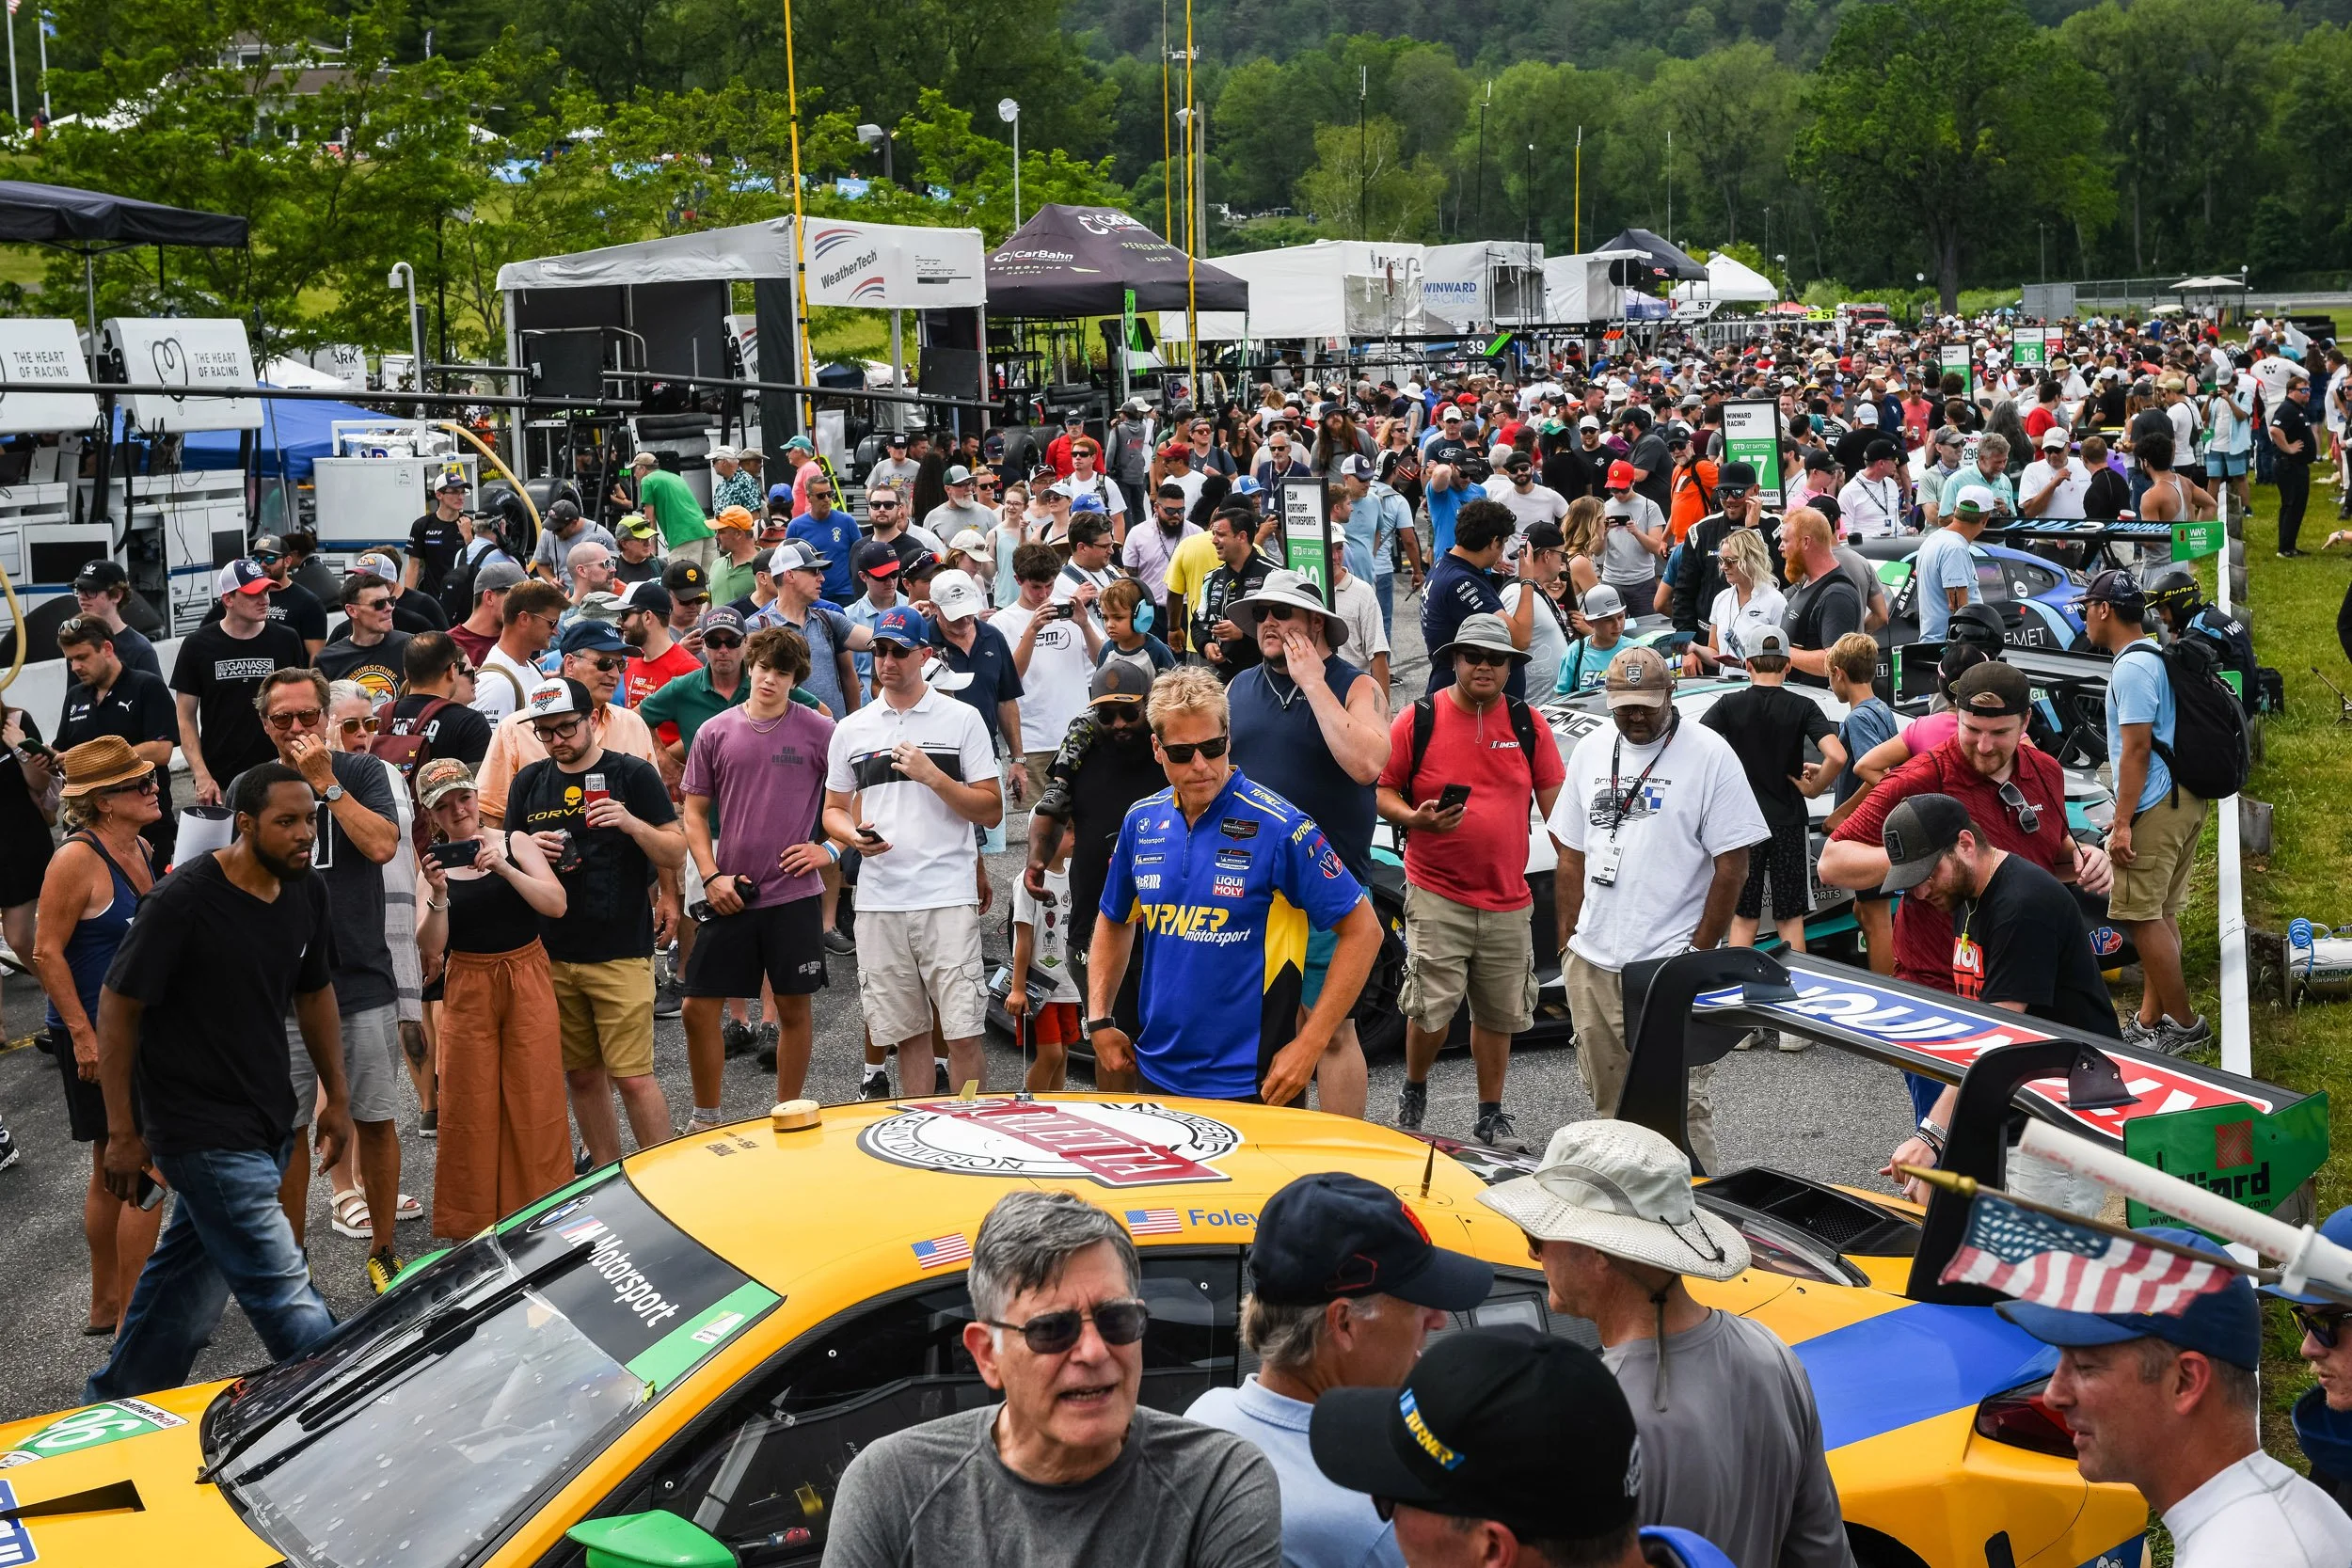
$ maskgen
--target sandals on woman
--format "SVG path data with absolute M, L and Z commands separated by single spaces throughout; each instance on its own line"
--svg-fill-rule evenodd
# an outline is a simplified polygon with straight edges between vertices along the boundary
M 365 1196 L 358 1188 L 333 1194 L 330 1223 L 337 1233 L 348 1238 L 366 1241 L 374 1239 Z M 399 1196 L 395 1211 L 396 1222 L 407 1222 L 421 1219 L 423 1212 L 421 1205 L 414 1196 L 403 1193 Z

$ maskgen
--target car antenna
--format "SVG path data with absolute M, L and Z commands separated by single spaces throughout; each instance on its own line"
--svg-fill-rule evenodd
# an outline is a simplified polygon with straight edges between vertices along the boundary
M 1428 1197 L 1434 1170 L 1434 1161 L 1437 1150 L 1434 1141 L 1429 1143 L 1420 1187 L 1420 1196 L 1424 1199 Z

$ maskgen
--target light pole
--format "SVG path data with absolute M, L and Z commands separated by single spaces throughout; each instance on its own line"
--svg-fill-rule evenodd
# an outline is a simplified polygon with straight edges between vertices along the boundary
M 1531 141 L 1526 144 L 1527 154 L 1522 243 L 1524 246 L 1532 243 L 1532 218 L 1534 194 L 1533 180 L 1533 158 L 1536 144 Z
M 895 185 L 895 172 L 893 161 L 894 137 L 880 125 L 868 122 L 856 126 L 856 134 L 861 144 L 867 147 L 881 146 L 884 169 L 884 182 Z M 904 366 L 901 312 L 895 305 L 890 311 L 890 345 L 894 389 L 904 390 Z
M 1017 101 L 1008 97 L 999 101 L 997 110 L 1000 119 L 1011 127 L 1013 164 L 1013 197 L 1014 214 L 1013 230 L 1018 230 L 1022 224 L 1021 178 L 1021 162 L 1019 130 L 1020 106 Z
M 1480 104 L 1477 159 L 1475 222 L 1480 237 L 1484 238 L 1483 211 L 1484 166 L 1487 112 L 1491 105 L 1492 83 L 1490 78 L 1486 83 L 1485 96 Z
M 1788 256 L 1784 253 L 1775 253 L 1774 260 L 1783 274 L 1782 286 L 1785 292 L 1789 289 L 1789 277 L 1788 270 Z
M 1206 221 L 1206 132 L 1207 113 L 1205 103 L 1176 111 L 1176 117 L 1187 138 L 1187 147 L 1195 171 L 1191 185 L 1193 205 L 1189 219 L 1194 239 L 1194 254 L 1199 257 L 1207 256 L 1209 241 Z
M 414 273 L 411 264 L 404 261 L 394 263 L 388 277 L 387 287 L 395 291 L 405 289 L 407 304 L 409 332 L 412 347 L 412 388 L 419 392 L 424 391 L 421 326 L 417 305 Z

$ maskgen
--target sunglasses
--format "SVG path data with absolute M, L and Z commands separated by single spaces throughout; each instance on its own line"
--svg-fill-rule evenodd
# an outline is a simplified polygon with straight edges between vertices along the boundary
M 895 499 L 882 499 L 870 501 L 868 510 L 895 510 L 901 504 Z
M 1512 656 L 1489 649 L 1464 648 L 1456 651 L 1456 657 L 1474 667 L 1509 666 Z
M 1180 765 L 1189 765 L 1197 754 L 1213 760 L 1225 755 L 1230 744 L 1230 734 L 1214 739 L 1196 743 L 1160 743 L 1160 749 L 1168 761 Z
M 1095 710 L 1101 721 L 1112 727 L 1120 728 L 1136 727 L 1144 721 L 1144 715 L 1139 705 L 1122 701 L 1098 705 Z
M 884 640 L 876 640 L 871 645 L 870 651 L 876 659 L 898 659 L 915 657 L 917 650 Z
M 271 552 L 271 553 L 257 552 L 250 558 L 258 563 L 266 566 L 275 563 L 286 558 L 282 554 Z
M 675 596 L 674 602 L 677 605 L 691 607 L 700 606 L 708 603 L 707 594 L 697 594 L 691 595 L 680 594 Z
M 704 641 L 705 648 L 712 650 L 729 650 L 741 647 L 743 639 L 732 634 L 721 633 L 719 634 L 707 634 Z
M 608 672 L 621 667 L 626 661 L 623 657 L 609 655 L 584 655 L 580 657 L 583 657 L 592 667 L 599 672 Z
M 1137 1299 L 1122 1299 L 1100 1303 L 1088 1314 L 1073 1308 L 1042 1313 L 1021 1324 L 983 1319 L 989 1326 L 1018 1331 L 1031 1353 L 1042 1355 L 1065 1354 L 1078 1345 L 1086 1321 L 1092 1321 L 1104 1344 L 1119 1347 L 1134 1344 L 1143 1337 L 1151 1318 L 1148 1303 Z
M 2016 816 L 2021 832 L 2029 835 L 2037 832 L 2040 817 L 2040 812 L 2026 800 L 2015 782 L 2004 782 L 1999 786 L 1998 795 L 2003 805 Z
M 303 709 L 286 710 L 270 714 L 267 719 L 272 727 L 281 731 L 313 727 L 319 724 L 323 717 L 323 709 L 316 707 Z
M 105 787 L 93 792 L 100 795 L 147 794 L 154 792 L 159 786 L 155 773 L 151 771 L 135 780 Z
M 378 733 L 380 722 L 377 718 L 371 716 L 363 718 L 348 718 L 339 721 L 339 730 L 345 736 Z
M 2290 1310 L 2297 1324 L 2324 1350 L 2331 1351 L 2337 1348 L 2342 1326 L 2347 1315 L 2346 1308 L 2290 1304 Z
M 353 608 L 372 611 L 388 610 L 392 602 L 389 596 L 375 599 L 355 601 Z

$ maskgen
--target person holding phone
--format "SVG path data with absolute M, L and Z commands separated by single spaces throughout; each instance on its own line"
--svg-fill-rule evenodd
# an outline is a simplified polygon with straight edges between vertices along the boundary
M 1379 816 L 1406 833 L 1406 923 L 1409 966 L 1398 1006 L 1406 1018 L 1406 1064 L 1396 1125 L 1420 1129 L 1427 1103 L 1427 1078 L 1457 1010 L 1467 1000 L 1478 1089 L 1474 1136 L 1490 1145 L 1514 1133 L 1502 1101 L 1512 1037 L 1533 1023 L 1534 952 L 1527 912 L 1533 897 L 1525 874 L 1530 804 L 1548 817 L 1565 779 L 1565 766 L 1548 727 L 1504 689 L 1510 670 L 1526 659 L 1501 615 L 1478 614 L 1464 619 L 1454 641 L 1433 653 L 1454 666 L 1454 684 L 1406 708 L 1391 726 L 1390 758 L 1376 784 Z
M 416 793 L 433 833 L 420 870 L 418 939 L 424 973 L 444 980 L 433 1224 L 436 1235 L 465 1238 L 569 1180 L 573 1172 L 558 1006 L 538 922 L 563 918 L 569 896 L 532 835 L 484 828 L 473 772 L 457 757 L 429 760 L 415 776 Z

